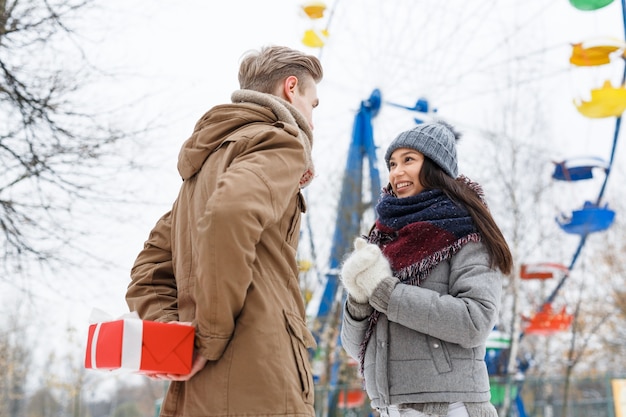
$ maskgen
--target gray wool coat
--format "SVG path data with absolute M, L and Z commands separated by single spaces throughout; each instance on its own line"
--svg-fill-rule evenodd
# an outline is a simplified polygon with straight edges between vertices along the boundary
M 366 390 L 374 408 L 385 408 L 390 405 L 458 402 L 471 403 L 489 402 L 490 396 L 489 377 L 484 359 L 486 351 L 486 339 L 496 323 L 499 310 L 502 287 L 500 271 L 491 268 L 484 244 L 470 242 L 448 260 L 441 263 L 427 276 L 420 287 L 401 284 L 397 278 L 387 278 L 378 286 L 367 304 L 358 304 L 349 297 L 344 307 L 341 334 L 341 341 L 348 354 L 358 360 L 360 346 L 368 326 L 368 317 L 373 307 L 382 312 L 367 346 L 364 361 L 364 374 Z

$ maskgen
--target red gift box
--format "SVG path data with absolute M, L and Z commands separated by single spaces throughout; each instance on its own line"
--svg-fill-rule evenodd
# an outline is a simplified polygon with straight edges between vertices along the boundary
M 141 320 L 137 318 L 131 318 L 98 323 L 90 325 L 86 350 L 85 363 L 86 368 L 106 370 L 121 369 L 136 371 L 140 373 L 155 373 L 188 374 L 191 369 L 194 341 L 194 327 L 175 323 L 165 323 Z

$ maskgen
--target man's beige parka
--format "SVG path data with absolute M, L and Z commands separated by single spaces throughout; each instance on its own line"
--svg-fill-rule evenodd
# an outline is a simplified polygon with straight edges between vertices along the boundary
M 188 381 L 171 383 L 161 410 L 161 416 L 209 417 L 214 416 L 313 416 L 313 384 L 307 349 L 315 343 L 305 323 L 304 305 L 299 286 L 296 256 L 301 214 L 306 209 L 298 181 L 306 170 L 307 156 L 302 137 L 310 141 L 310 131 L 296 119 L 287 117 L 269 107 L 249 102 L 239 102 L 214 107 L 199 120 L 192 135 L 182 147 L 177 166 L 184 182 L 172 209 L 157 222 L 134 264 L 126 298 L 130 308 L 147 320 L 192 322 L 196 328 L 196 347 L 198 353 L 208 359 L 206 367 Z M 290 105 L 277 101 L 296 117 Z

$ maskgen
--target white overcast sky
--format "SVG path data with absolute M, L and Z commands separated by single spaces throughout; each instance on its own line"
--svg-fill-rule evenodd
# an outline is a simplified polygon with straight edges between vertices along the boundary
M 161 169 L 136 174 L 116 186 L 142 189 L 146 193 L 136 199 L 155 203 L 132 209 L 123 223 L 118 217 L 91 219 L 92 225 L 100 225 L 99 238 L 85 242 L 91 252 L 105 246 L 114 269 L 107 271 L 83 271 L 81 285 L 67 290 L 75 295 L 68 300 L 59 299 L 52 328 L 63 328 L 70 322 L 85 332 L 89 313 L 96 306 L 116 316 L 126 312 L 124 297 L 130 266 L 159 215 L 168 209 L 180 185 L 175 165 L 180 144 L 188 137 L 197 119 L 213 105 L 229 101 L 230 93 L 237 89 L 237 64 L 243 52 L 267 44 L 281 44 L 320 54 L 327 76 L 319 88 L 320 106 L 315 115 L 315 151 L 319 177 L 307 192 L 311 217 L 320 235 L 317 239 L 328 244 L 332 236 L 335 208 L 354 112 L 375 86 L 383 90 L 384 99 L 411 106 L 422 94 L 430 99 L 440 116 L 459 124 L 465 131 L 488 129 L 490 119 L 498 110 L 498 94 L 508 94 L 516 88 L 536 90 L 546 105 L 551 126 L 545 140 L 554 144 L 555 158 L 590 152 L 607 158 L 613 122 L 584 120 L 571 104 L 574 97 L 600 86 L 607 73 L 616 85 L 622 68 L 620 63 L 596 72 L 569 68 L 569 43 L 602 36 L 624 38 L 619 1 L 598 12 L 582 12 L 574 9 L 567 0 L 504 0 L 496 2 L 489 0 L 338 0 L 326 2 L 330 9 L 337 4 L 331 23 L 329 44 L 323 51 L 308 49 L 299 41 L 305 28 L 325 26 L 330 15 L 320 22 L 310 22 L 301 14 L 299 0 L 233 0 L 218 2 L 203 0 L 168 0 L 137 1 L 109 0 L 101 2 L 98 11 L 75 23 L 85 33 L 86 54 L 95 67 L 113 75 L 89 88 L 89 102 L 97 108 L 114 109 L 119 125 L 137 128 L 157 119 L 161 127 L 150 134 L 150 144 L 136 156 Z M 383 146 L 397 133 L 411 125 L 411 116 L 385 106 L 377 121 L 377 142 Z M 505 82 L 510 71 L 524 71 L 512 77 L 514 86 Z M 461 168 L 471 169 L 471 160 L 461 158 Z M 471 134 L 460 149 L 471 149 Z

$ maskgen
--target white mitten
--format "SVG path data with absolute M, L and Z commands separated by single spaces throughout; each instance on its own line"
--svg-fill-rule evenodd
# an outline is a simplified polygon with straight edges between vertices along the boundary
M 369 244 L 362 238 L 357 238 L 354 242 L 355 251 L 350 255 L 343 265 L 341 273 L 342 281 L 344 286 L 348 292 L 358 303 L 366 303 L 378 284 L 384 279 L 393 275 L 389 263 L 382 253 L 377 245 Z
M 360 260 L 358 256 L 358 251 L 362 245 L 356 242 L 362 241 L 366 242 L 362 239 L 358 238 L 354 241 L 355 250 L 345 261 L 342 266 L 341 275 L 341 280 L 344 287 L 350 296 L 358 303 L 367 303 L 368 297 L 364 290 L 359 286 L 357 285 L 356 280 L 360 267 Z

